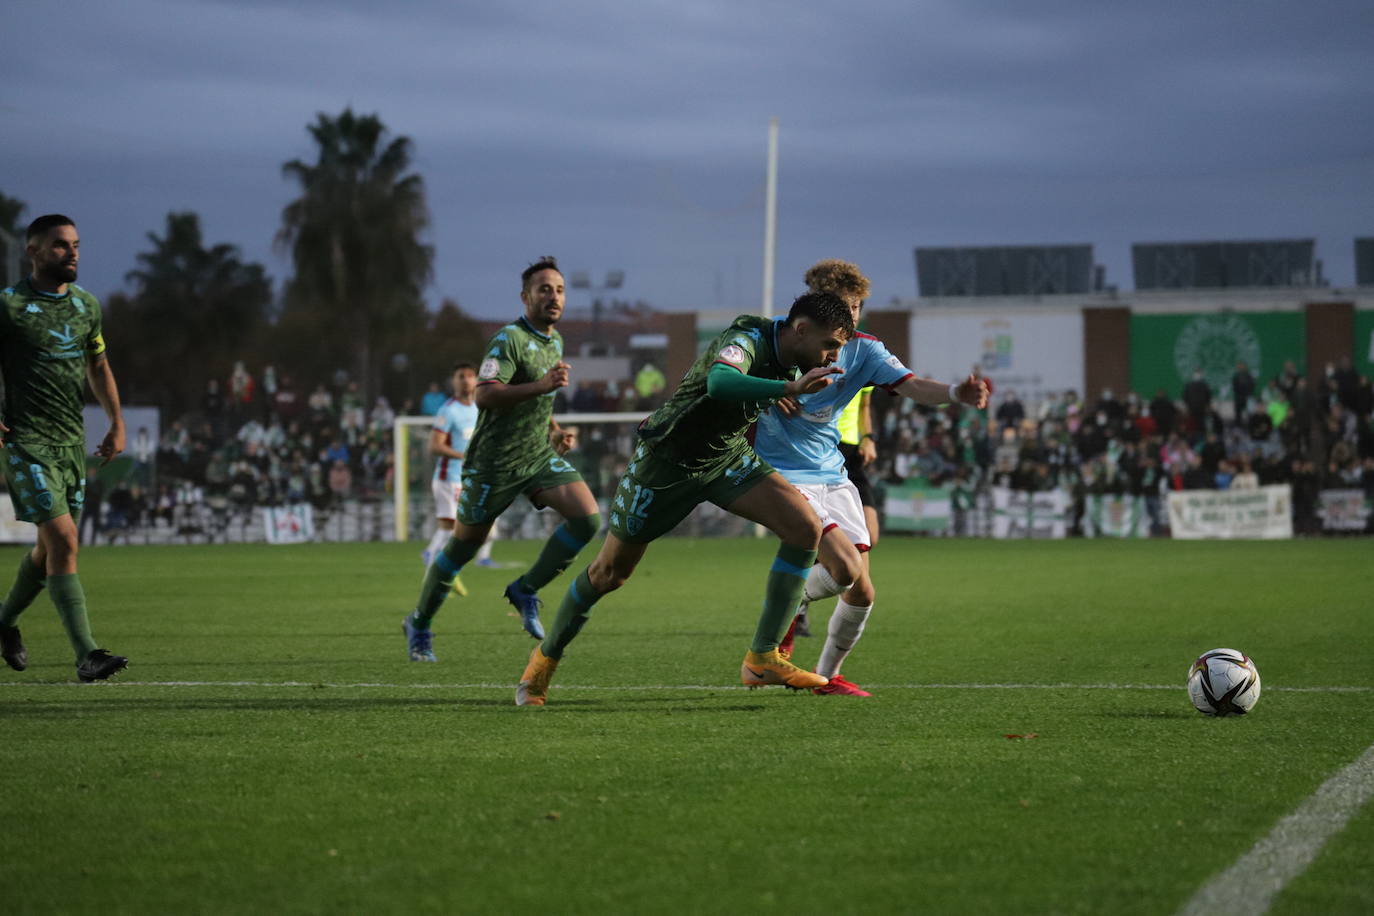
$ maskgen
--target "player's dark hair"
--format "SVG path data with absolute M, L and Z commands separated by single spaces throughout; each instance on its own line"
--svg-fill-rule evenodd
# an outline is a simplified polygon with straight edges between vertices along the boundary
M 522 286 L 522 291 L 528 289 L 530 279 L 536 274 L 544 270 L 551 269 L 562 273 L 554 256 L 545 255 L 527 267 L 521 274 Z
M 59 214 L 47 214 L 37 218 L 28 226 L 26 234 L 26 241 L 31 241 L 37 237 L 47 234 L 51 229 L 62 226 L 75 226 L 74 221 L 65 215 Z
M 806 317 L 820 326 L 842 333 L 846 338 L 852 337 L 855 331 L 852 314 L 848 305 L 836 295 L 826 292 L 809 292 L 797 298 L 792 304 L 786 323 L 791 326 L 798 317 Z
M 470 362 L 460 360 L 454 363 L 451 369 L 451 373 L 457 372 L 464 369 L 476 371 L 476 367 Z

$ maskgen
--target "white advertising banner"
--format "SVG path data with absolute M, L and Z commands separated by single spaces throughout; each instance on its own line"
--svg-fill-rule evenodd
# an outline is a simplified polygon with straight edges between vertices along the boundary
M 1067 537 L 1070 495 L 1062 489 L 1043 492 L 1025 492 L 996 486 L 993 491 L 993 537 L 1001 539 L 1018 538 L 1055 539 Z
M 1173 491 L 1168 494 L 1168 508 L 1171 536 L 1177 539 L 1285 539 L 1293 537 L 1291 487 L 1286 484 L 1239 490 L 1197 490 Z
M 31 523 L 20 521 L 16 519 L 12 502 L 7 494 L 0 493 L 0 543 L 9 544 L 32 544 L 37 542 L 37 527 Z
M 1317 512 L 1323 523 L 1323 529 L 1329 531 L 1364 531 L 1367 525 L 1370 512 L 1370 506 L 1362 489 L 1323 489 L 1319 494 L 1319 506 Z
M 293 504 L 288 506 L 269 507 L 264 510 L 264 517 L 266 540 L 273 544 L 288 544 L 307 543 L 314 540 L 313 508 L 308 504 Z
M 952 381 L 967 376 L 975 364 L 994 384 L 996 393 L 1013 390 L 1029 409 L 1048 394 L 1072 389 L 1089 402 L 1096 400 L 1084 391 L 1083 324 L 1081 310 L 1041 313 L 1007 310 L 1003 312 L 980 311 L 974 314 L 917 311 L 911 323 L 911 369 L 919 375 Z

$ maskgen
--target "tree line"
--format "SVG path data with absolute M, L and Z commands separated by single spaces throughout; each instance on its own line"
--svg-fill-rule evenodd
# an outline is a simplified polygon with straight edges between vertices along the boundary
M 245 260 L 236 244 L 206 242 L 196 212 L 170 212 L 161 233 L 147 232 L 147 246 L 125 277 L 130 290 L 103 298 L 106 334 L 125 403 L 155 405 L 174 417 L 199 407 L 209 378 L 227 379 L 235 361 L 275 367 L 279 378 L 290 378 L 303 397 L 314 385 L 346 373 L 368 400 L 385 394 L 398 409 L 407 397 L 418 399 L 427 381 L 445 379 L 455 359 L 477 360 L 483 347 L 477 324 L 449 299 L 431 314 L 421 296 L 432 276 L 434 248 L 424 242 L 430 224 L 422 176 L 412 171 L 413 143 L 407 136 L 393 136 L 376 115 L 357 115 L 350 108 L 333 118 L 321 112 L 307 128 L 317 149 L 314 161 L 292 160 L 282 166 L 283 176 L 297 186 L 300 194 L 284 208 L 274 244 L 290 256 L 292 272 L 277 294 L 263 265 Z M 22 241 L 27 222 L 24 202 L 0 193 L 0 230 Z

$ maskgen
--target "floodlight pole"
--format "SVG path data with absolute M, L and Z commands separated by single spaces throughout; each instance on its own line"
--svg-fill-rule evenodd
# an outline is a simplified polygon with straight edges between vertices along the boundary
M 769 133 L 765 211 L 764 268 L 762 302 L 762 316 L 771 318 L 773 314 L 774 277 L 775 269 L 777 168 L 778 148 L 778 117 L 771 117 L 769 124 Z

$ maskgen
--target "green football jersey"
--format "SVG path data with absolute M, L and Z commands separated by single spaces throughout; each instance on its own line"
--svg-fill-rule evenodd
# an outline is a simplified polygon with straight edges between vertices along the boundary
M 481 410 L 464 458 L 464 469 L 485 473 L 524 468 L 543 460 L 553 451 L 547 440 L 555 393 L 551 392 L 505 408 Z M 523 316 L 499 331 L 489 342 L 478 372 L 478 385 L 491 383 L 522 384 L 540 379 L 561 360 L 563 353 L 562 338 L 554 328 L 546 335 L 537 330 Z
M 4 421 L 10 428 L 7 441 L 65 446 L 84 445 L 83 405 L 87 358 L 105 352 L 99 300 L 79 286 L 70 283 L 65 294 L 58 296 L 37 291 L 27 278 L 0 293 L 0 369 L 5 383 Z
M 754 401 L 728 401 L 711 398 L 707 392 L 707 375 L 716 363 L 723 363 L 754 377 L 787 381 L 797 378 L 797 367 L 781 365 L 778 355 L 778 330 L 783 320 L 742 315 L 708 346 L 686 374 L 670 400 L 649 416 L 641 428 L 640 437 L 657 457 L 674 462 L 692 475 L 724 466 L 751 448 L 745 434 L 760 413 L 776 403 L 776 398 Z

